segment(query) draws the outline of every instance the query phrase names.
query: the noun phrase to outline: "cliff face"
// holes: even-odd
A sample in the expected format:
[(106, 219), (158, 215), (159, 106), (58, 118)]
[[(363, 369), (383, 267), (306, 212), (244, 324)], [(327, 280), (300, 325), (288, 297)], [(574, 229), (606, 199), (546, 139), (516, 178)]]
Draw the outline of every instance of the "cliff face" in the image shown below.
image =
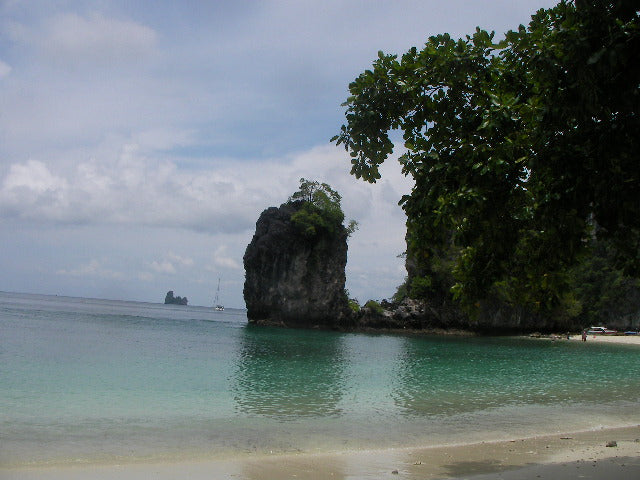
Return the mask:
[(547, 332), (563, 331), (581, 328), (574, 321), (559, 315), (545, 317), (522, 306), (509, 305), (494, 298), (488, 298), (478, 304), (478, 310), (474, 316), (468, 315), (454, 300), (450, 292), (454, 280), (450, 272), (452, 263), (445, 268), (441, 267), (451, 261), (444, 251), (440, 259), (429, 259), (436, 264), (440, 262), (440, 268), (435, 268), (424, 260), (420, 262), (420, 252), (411, 248), (410, 238), (407, 234), (407, 254), (405, 264), (408, 274), (409, 285), (414, 278), (425, 277), (430, 278), (432, 288), (419, 299), (407, 299), (400, 304), (387, 306), (384, 317), (373, 315), (368, 311), (359, 322), (366, 325), (377, 322), (391, 323), (395, 329), (399, 325), (408, 328), (420, 330), (425, 329), (461, 330), (492, 334), (514, 334), (538, 331)]
[(347, 254), (347, 233), (343, 226), (336, 234), (323, 233), (310, 238), (301, 235), (291, 221), (291, 216), (301, 208), (301, 202), (285, 203), (279, 208), (271, 207), (261, 214), (256, 224), (256, 232), (244, 255), (245, 278), (244, 293), (248, 320), (253, 323), (272, 324), (295, 327), (321, 326), (326, 327), (346, 327), (350, 317), (347, 301), (344, 291)]

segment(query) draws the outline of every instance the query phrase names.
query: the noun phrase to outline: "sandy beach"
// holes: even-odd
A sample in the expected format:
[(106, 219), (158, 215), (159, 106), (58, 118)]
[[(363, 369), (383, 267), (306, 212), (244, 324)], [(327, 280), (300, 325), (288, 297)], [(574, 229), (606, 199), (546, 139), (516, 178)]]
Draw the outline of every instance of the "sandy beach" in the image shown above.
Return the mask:
[[(640, 335), (590, 335), (586, 338), (588, 342), (608, 343), (623, 344), (635, 345), (640, 346)], [(581, 340), (581, 336), (572, 336), (572, 340)]]
[[(631, 345), (640, 346), (640, 335), (599, 335), (588, 335), (586, 341), (592, 343), (626, 345)], [(554, 334), (552, 335), (528, 335), (527, 338), (539, 339), (541, 340), (564, 341), (568, 340), (582, 342), (582, 334), (572, 334), (567, 338), (567, 334)]]
[(561, 434), (474, 444), (325, 454), (305, 454), (252, 457), (165, 464), (144, 464), (85, 466), (66, 466), (39, 468), (21, 468), (0, 470), (0, 478), (7, 480), (121, 480), (150, 479), (167, 480), (181, 478), (196, 480), (214, 479), (267, 480), (305, 479), (314, 480), (345, 479), (354, 480), (396, 478), (413, 480), (422, 479), (515, 479), (542, 478), (626, 480), (640, 478), (640, 425), (631, 427)]
[[(640, 346), (640, 335), (587, 335), (587, 342), (608, 343), (612, 344), (616, 344), (635, 345)], [(582, 341), (581, 335), (571, 335), (570, 338), (571, 341)]]

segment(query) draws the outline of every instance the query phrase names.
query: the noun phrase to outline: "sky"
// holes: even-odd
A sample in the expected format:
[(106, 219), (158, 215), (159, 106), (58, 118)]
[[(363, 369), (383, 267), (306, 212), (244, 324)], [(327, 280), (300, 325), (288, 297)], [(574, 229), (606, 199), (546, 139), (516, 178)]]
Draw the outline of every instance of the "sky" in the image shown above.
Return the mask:
[(538, 8), (549, 8), (558, 2), (547, 0), (326, 0), (254, 1), (18, 0), (0, 0), (0, 291), (162, 302), (168, 289), (188, 298), (191, 305), (212, 305), (219, 278), (221, 304), (244, 309), (242, 291), (244, 280), (243, 256), (262, 210), (284, 203), (297, 188), (302, 177), (328, 183), (341, 194), (346, 218), (359, 221), (359, 229), (349, 240), (346, 287), (357, 300), (390, 298), (404, 279), (405, 217), (397, 201), (411, 190), (411, 180), (404, 177), (393, 157), (383, 164), (381, 181), (370, 185), (350, 175), (349, 154), (329, 141), (343, 123), (349, 83), (374, 62), (378, 51), (401, 54), (413, 46), (421, 47), (429, 36), (447, 32), (456, 38), (473, 32), (476, 26), (501, 34), (527, 22)]

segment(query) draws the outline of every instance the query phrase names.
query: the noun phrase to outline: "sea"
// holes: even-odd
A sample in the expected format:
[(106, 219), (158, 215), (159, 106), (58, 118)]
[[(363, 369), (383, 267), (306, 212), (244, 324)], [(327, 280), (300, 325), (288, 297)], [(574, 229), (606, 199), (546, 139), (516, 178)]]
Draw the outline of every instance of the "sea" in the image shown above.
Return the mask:
[(245, 310), (187, 306), (0, 292), (0, 467), (194, 460), (304, 452), (315, 453), (456, 444), (640, 424), (640, 349), (634, 346), (502, 337), (455, 337), (356, 333), (249, 326)]

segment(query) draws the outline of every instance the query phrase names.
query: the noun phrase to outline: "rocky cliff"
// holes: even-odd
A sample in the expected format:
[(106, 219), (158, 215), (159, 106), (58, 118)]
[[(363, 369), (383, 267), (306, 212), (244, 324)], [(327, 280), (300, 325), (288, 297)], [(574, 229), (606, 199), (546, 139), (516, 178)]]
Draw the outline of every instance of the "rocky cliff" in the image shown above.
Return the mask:
[(256, 232), (246, 250), (244, 257), (245, 276), (244, 297), (250, 323), (271, 324), (293, 327), (309, 327), (315, 326), (339, 328), (346, 328), (350, 321), (349, 309), (344, 289), (345, 283), (345, 269), (347, 258), (347, 230), (341, 226), (334, 232), (322, 232), (312, 237), (302, 235), (290, 218), (302, 208), (303, 202), (288, 202), (278, 208), (272, 207), (262, 212), (256, 224)]

